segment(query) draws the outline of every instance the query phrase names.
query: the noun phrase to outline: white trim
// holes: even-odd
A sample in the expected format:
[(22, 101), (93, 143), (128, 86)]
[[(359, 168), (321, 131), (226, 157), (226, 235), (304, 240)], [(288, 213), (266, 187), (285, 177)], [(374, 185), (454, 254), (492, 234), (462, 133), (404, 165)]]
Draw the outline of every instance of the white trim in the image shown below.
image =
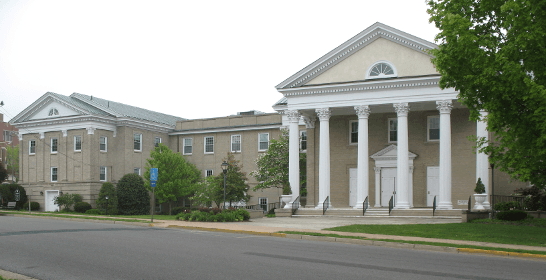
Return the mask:
[[(269, 147), (270, 138), (269, 137), (269, 133), (259, 133), (258, 136), (258, 151), (267, 151)], [(266, 136), (267, 134), (267, 148), (265, 149), (261, 149), (260, 147), (260, 143), (262, 143), (262, 141), (260, 141), (260, 136), (265, 134)]]
[[(133, 138), (133, 150), (137, 152), (141, 152), (142, 151), (143, 143), (143, 137), (142, 133), (134, 133)], [(135, 136), (136, 136), (139, 135), (139, 149), (134, 149), (135, 141)]]
[[(138, 174), (140, 177), (141, 173), (141, 168), (135, 167), (133, 173)], [(137, 172), (134, 171), (139, 171)]]
[[(393, 131), (397, 132), (398, 128), (398, 118), (388, 118), (388, 122), (387, 124), (388, 128), (387, 130), (388, 132), (387, 137), (388, 143), (394, 143), (392, 144), (399, 142), (397, 141), (391, 141), (390, 134), (391, 130), (390, 128), (390, 124), (391, 120), (392, 120), (396, 121), (397, 127), (397, 129)], [(397, 135), (396, 132), (395, 135)]]
[[(358, 126), (359, 120), (350, 120), (349, 123), (349, 145), (358, 145)], [(353, 130), (352, 129), (353, 123), (356, 123), (357, 125), (357, 141), (355, 142), (352, 141), (352, 134)]]
[[(239, 154), (242, 150), (242, 138), (241, 134), (237, 134), (235, 135), (231, 135), (231, 142), (230, 149), (232, 153), (236, 153), (239, 152)], [(238, 137), (239, 150), (234, 150), (234, 149), (233, 145), (238, 143), (236, 142), (234, 142), (234, 137)]]
[[(80, 135), (75, 135), (74, 138), (74, 151), (81, 151), (82, 149), (82, 144), (83, 146), (82, 140), (82, 136)], [(80, 149), (77, 149), (76, 146), (77, 142), (76, 139), (79, 138), (80, 140)]]
[(440, 116), (438, 115), (434, 115), (436, 116), (427, 116), (427, 142), (439, 142), (440, 140), (439, 136), (440, 138), (439, 132), (438, 135), (438, 139), (430, 139), (430, 120), (433, 119), (438, 119), (438, 131), (440, 130)]
[[(99, 139), (99, 150), (102, 152), (107, 152), (108, 148), (107, 141), (108, 143), (108, 139), (107, 136), (100, 136)], [(105, 148), (103, 151), (101, 148), (101, 139), (105, 138), (103, 139), (105, 139), (105, 143), (104, 144)]]
[[(182, 139), (183, 145), (183, 155), (192, 155), (193, 151), (193, 138), (184, 138)], [(185, 148), (186, 147), (191, 147), (191, 151), (190, 153), (186, 153)], [(190, 140), (190, 145), (186, 146), (186, 140)]]
[[(58, 180), (58, 168), (56, 167), (51, 167), (50, 170), (50, 182), (57, 182)], [(55, 174), (56, 172), (55, 176), (57, 177), (56, 180), (53, 180), (53, 169), (55, 169)]]
[(257, 126), (235, 127), (218, 128), (214, 128), (202, 130), (188, 130), (169, 133), (169, 136), (174, 135), (186, 135), (201, 134), (205, 134), (223, 132), (235, 132), (244, 131), (261, 130), (276, 129), (280, 129), (282, 126), (282, 124), (273, 124), (275, 125)]
[[(54, 137), (51, 137), (50, 140), (50, 153), (53, 154), (57, 154), (58, 152), (58, 147), (59, 143), (58, 138)], [(55, 144), (56, 151), (53, 151), (53, 140), (56, 140), (56, 146)]]
[[(105, 181), (107, 181), (107, 167), (105, 166), (100, 166), (99, 177), (99, 181), (107, 182)], [(101, 179), (100, 176), (102, 175), (102, 171), (104, 170), (104, 179)]]
[[(214, 172), (213, 173), (213, 169), (206, 169), (205, 172), (205, 178), (211, 176), (213, 176)], [(210, 170), (210, 175), (208, 175), (208, 173)]]
[[(204, 139), (204, 154), (214, 154), (214, 136), (205, 136)], [(211, 152), (207, 152), (207, 138), (212, 138), (212, 150)]]
[[(29, 155), (33, 155), (36, 154), (36, 140), (29, 140)], [(34, 152), (32, 152), (32, 143), (34, 143)]]
[[(156, 147), (156, 144), (161, 144), (162, 142), (162, 138), (158, 136), (157, 135), (154, 139), (154, 147)], [(159, 143), (155, 143), (157, 142), (157, 139), (159, 139)]]
[[(366, 72), (365, 79), (376, 79), (389, 78), (396, 77), (398, 76), (396, 68), (393, 63), (390, 62), (386, 60), (379, 60), (381, 61), (377, 61), (370, 66), (367, 70)], [(393, 73), (394, 74), (387, 75), (371, 76), (370, 73), (373, 68), (374, 67), (379, 64), (382, 64), (380, 63), (387, 64), (392, 69)]]

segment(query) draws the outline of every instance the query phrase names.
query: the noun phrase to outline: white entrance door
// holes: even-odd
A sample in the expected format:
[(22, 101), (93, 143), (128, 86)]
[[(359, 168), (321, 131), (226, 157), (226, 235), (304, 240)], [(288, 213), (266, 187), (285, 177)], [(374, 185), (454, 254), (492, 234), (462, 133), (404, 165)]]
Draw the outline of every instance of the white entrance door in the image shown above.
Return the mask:
[[(384, 206), (388, 207), (389, 206), (389, 202), (394, 193), (396, 186), (396, 178), (397, 168), (382, 168), (381, 171), (381, 205)], [(396, 197), (395, 200), (396, 202)]]
[(349, 205), (350, 207), (354, 207), (356, 206), (357, 198), (357, 170), (356, 168), (353, 168), (349, 169), (350, 176), (349, 181), (350, 181), (349, 192)]
[(45, 211), (52, 211), (59, 210), (59, 206), (54, 203), (54, 199), (59, 195), (59, 191), (57, 190), (47, 190), (49, 191), (45, 191)]
[[(439, 167), (437, 166), (428, 166), (427, 169), (427, 206), (432, 208), (433, 204), (434, 197), (439, 195)], [(437, 197), (437, 203), (439, 198), (440, 197)]]

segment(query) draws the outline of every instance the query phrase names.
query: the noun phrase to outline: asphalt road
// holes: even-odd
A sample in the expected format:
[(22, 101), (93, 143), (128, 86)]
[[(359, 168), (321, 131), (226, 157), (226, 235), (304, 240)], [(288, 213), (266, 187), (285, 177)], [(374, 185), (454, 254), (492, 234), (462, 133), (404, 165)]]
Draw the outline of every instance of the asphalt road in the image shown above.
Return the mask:
[(544, 262), (508, 258), (423, 251), (288, 239), (284, 238), (172, 229), (161, 229), (108, 224), (0, 216), (0, 269), (10, 271), (40, 279), (276, 279), (500, 279), (544, 279), (546, 272)]

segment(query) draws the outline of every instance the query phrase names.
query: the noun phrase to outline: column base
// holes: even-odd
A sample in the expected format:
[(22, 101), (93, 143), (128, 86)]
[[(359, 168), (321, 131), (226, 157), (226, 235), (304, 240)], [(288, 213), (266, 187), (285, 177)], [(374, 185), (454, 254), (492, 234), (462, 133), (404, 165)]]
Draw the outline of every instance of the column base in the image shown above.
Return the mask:
[(397, 210), (409, 209), (412, 207), (408, 204), (404, 205), (397, 205), (392, 209)]
[(383, 207), (379, 204), (376, 204), (372, 207), (377, 208)]
[(452, 210), (453, 208), (452, 204), (448, 202), (440, 202), (437, 207), (436, 209), (439, 210)]
[[(353, 209), (363, 209), (363, 207), (364, 201), (361, 201), (357, 202), (355, 206), (354, 205)], [(370, 208), (370, 206), (368, 203), (368, 208)]]
[[(319, 203), (315, 208), (316, 209), (323, 209), (323, 203)], [(330, 203), (328, 206), (329, 209), (333, 208), (332, 204)]]

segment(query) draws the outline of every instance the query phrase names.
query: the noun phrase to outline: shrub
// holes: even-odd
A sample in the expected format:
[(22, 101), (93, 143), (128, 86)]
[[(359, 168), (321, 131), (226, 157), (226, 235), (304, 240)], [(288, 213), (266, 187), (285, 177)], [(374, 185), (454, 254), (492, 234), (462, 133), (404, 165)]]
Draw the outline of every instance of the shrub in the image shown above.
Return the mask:
[(118, 183), (117, 186), (118, 210), (120, 214), (129, 215), (146, 215), (150, 214), (150, 196), (148, 191), (145, 187), (142, 177), (134, 173), (130, 173), (123, 176)]
[(82, 202), (83, 200), (83, 199), (82, 195), (78, 194), (74, 194), (72, 195), (73, 197), (74, 203)]
[(275, 213), (275, 209), (277, 208), (273, 208), (269, 210), (267, 214), (269, 215), (272, 214), (274, 215)]
[(93, 208), (92, 207), (89, 203), (85, 202), (76, 202), (74, 208), (75, 212), (81, 213), (85, 213), (89, 210)]
[(520, 206), (519, 202), (515, 201), (510, 201), (512, 202), (505, 202), (495, 203), (494, 208), (494, 210), (499, 211), (507, 211), (520, 208)]
[(190, 208), (184, 207), (174, 207), (171, 211), (172, 215), (178, 215), (179, 213), (183, 213), (183, 212), (185, 213), (186, 211), (190, 211)]
[(8, 202), (15, 202), (15, 190), (19, 189), (20, 193), (20, 200), (16, 202), (16, 209), (21, 209), (23, 206), (27, 201), (27, 197), (25, 189), (21, 186), (17, 184), (1, 184), (0, 187), (0, 194), (2, 197), (4, 202), (3, 206), (7, 206)]
[(502, 211), (498, 213), (497, 214), (497, 219), (501, 220), (510, 221), (518, 221), (523, 220), (527, 217), (527, 213), (525, 211), (519, 210), (510, 210), (508, 211)]
[[(40, 204), (37, 202), (31, 202), (31, 210), (34, 211), (38, 211), (40, 207)], [(29, 206), (27, 201), (23, 206), (22, 210), (23, 209), (28, 209)]]
[[(103, 213), (106, 208), (108, 205), (108, 214), (112, 214), (113, 215), (118, 214), (118, 199), (116, 191), (116, 189), (113, 184), (109, 182), (104, 182), (106, 183), (103, 183), (99, 192), (99, 196), (97, 200), (96, 201), (97, 208), (103, 209)], [(105, 197), (108, 196), (109, 198), (107, 204)]]
[(482, 194), (486, 192), (485, 187), (481, 180), (481, 178), (478, 178), (478, 180), (476, 184), (476, 186), (474, 190), (476, 194)]
[(98, 215), (102, 215), (105, 213), (99, 209), (90, 209), (86, 211), (85, 210), (85, 214)]
[(70, 212), (70, 208), (74, 205), (75, 201), (74, 200), (74, 194), (64, 193), (60, 195), (56, 197), (55, 196), (54, 203), (57, 205), (62, 208), (62, 212)]

